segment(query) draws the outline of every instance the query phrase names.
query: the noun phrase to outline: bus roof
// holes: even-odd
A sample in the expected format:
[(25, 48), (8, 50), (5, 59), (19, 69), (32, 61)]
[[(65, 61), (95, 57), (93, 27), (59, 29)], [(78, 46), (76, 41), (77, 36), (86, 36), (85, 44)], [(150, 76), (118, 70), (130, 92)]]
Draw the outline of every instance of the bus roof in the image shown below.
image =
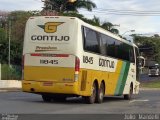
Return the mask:
[(76, 17), (66, 16), (33, 16), (35, 17), (31, 17), (28, 19), (32, 19), (40, 17), (43, 18), (49, 19), (50, 18), (54, 18), (58, 19), (58, 18), (73, 19), (78, 20), (81, 24), (87, 27), (87, 26), (95, 30), (95, 31), (103, 33), (109, 35), (111, 37), (123, 42), (129, 44), (130, 45), (138, 48), (137, 45), (132, 42), (128, 40), (126, 40), (122, 38), (121, 39), (118, 35), (111, 33), (111, 32), (104, 29), (100, 27), (91, 25), (92, 24), (89, 24), (80, 19)]

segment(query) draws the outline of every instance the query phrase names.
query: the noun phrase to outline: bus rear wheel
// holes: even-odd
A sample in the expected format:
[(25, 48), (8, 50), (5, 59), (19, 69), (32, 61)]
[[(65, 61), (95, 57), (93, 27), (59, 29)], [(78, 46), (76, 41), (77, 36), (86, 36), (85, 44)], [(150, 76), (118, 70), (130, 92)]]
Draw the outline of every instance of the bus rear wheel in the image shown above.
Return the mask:
[(91, 93), (92, 91), (91, 96), (85, 96), (84, 98), (86, 103), (91, 104), (95, 103), (97, 91), (97, 89), (95, 82), (92, 86), (92, 88)]
[(97, 94), (96, 101), (98, 103), (102, 103), (103, 101), (104, 96), (105, 92), (105, 87), (104, 83), (101, 83), (100, 87)]
[(129, 94), (124, 95), (124, 99), (127, 100), (131, 100), (133, 96), (133, 87), (131, 83), (130, 87)]

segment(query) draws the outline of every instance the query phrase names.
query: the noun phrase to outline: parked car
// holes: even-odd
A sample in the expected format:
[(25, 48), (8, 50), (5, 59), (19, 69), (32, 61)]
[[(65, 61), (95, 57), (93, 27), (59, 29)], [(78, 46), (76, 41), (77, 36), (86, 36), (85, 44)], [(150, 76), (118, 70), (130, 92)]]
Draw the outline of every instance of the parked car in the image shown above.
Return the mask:
[(160, 71), (159, 68), (160, 70), (159, 64), (154, 64), (156, 65), (149, 66), (149, 68), (148, 75), (151, 76), (159, 76), (160, 75)]

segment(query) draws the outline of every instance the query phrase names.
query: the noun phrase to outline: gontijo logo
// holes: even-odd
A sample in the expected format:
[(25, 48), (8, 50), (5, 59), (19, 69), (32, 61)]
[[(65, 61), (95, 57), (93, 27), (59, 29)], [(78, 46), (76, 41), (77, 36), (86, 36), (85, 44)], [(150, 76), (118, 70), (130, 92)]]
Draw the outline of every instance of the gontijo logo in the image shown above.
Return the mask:
[(41, 28), (44, 29), (44, 32), (49, 33), (55, 33), (57, 31), (57, 27), (60, 25), (64, 23), (65, 22), (49, 22), (45, 23), (45, 25), (37, 25)]
[[(48, 22), (43, 25), (36, 25), (39, 27), (43, 29), (45, 31), (43, 32), (49, 33), (53, 33), (57, 32), (57, 34), (48, 34), (42, 35), (39, 31), (39, 34), (35, 34), (31, 35), (31, 40), (35, 42), (35, 41), (44, 42), (68, 42), (70, 40), (70, 36), (62, 34), (60, 31), (58, 34), (57, 29), (57, 27), (65, 22)], [(67, 28), (66, 29), (67, 31)]]

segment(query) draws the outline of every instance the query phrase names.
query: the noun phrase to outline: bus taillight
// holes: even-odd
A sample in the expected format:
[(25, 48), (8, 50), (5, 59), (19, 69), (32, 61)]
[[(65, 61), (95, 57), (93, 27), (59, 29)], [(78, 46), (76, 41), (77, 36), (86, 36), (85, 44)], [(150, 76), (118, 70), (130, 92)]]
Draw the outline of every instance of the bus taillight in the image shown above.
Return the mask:
[(75, 60), (75, 72), (77, 72), (78, 73), (80, 69), (80, 61), (78, 57), (76, 57)]
[(74, 80), (77, 81), (78, 79), (80, 68), (80, 60), (77, 56), (75, 59), (75, 71)]

